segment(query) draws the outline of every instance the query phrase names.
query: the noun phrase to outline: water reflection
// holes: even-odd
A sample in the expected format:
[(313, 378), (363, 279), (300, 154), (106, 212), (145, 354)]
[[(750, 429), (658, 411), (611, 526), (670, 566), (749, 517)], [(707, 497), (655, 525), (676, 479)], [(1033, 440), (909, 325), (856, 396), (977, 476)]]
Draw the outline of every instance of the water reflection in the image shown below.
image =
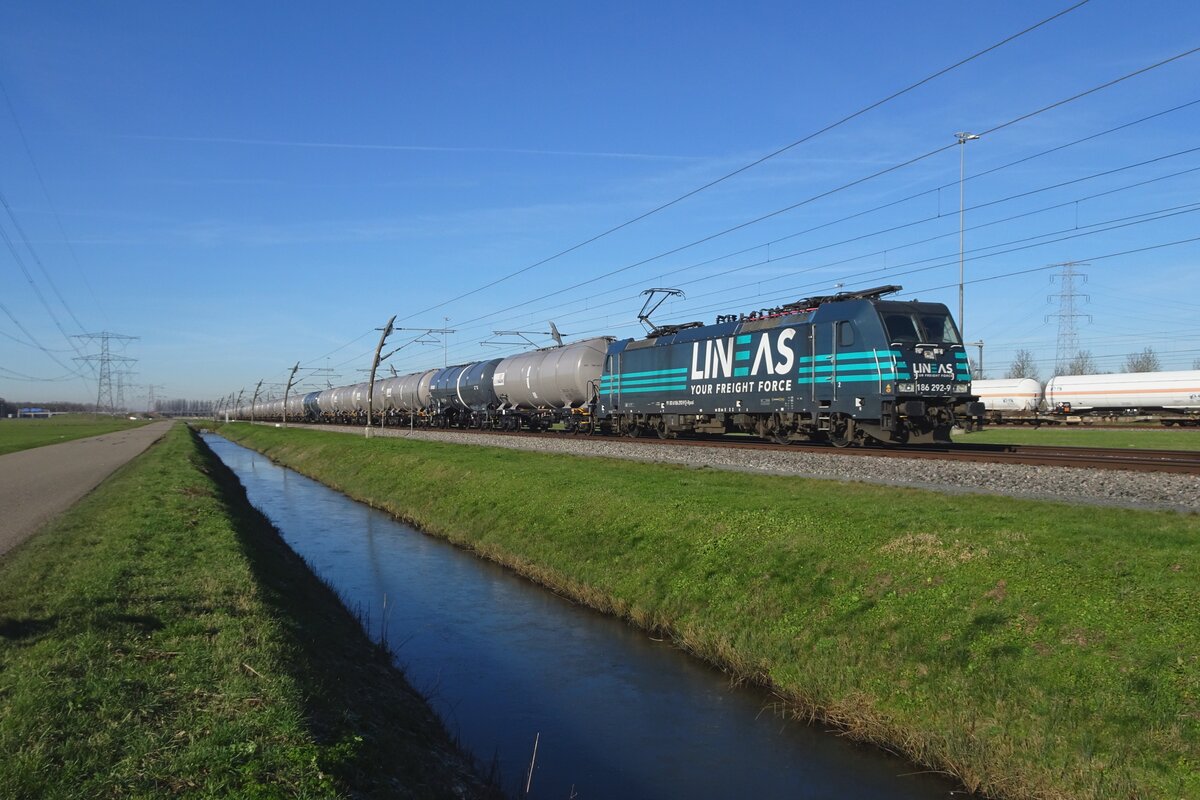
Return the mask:
[(741, 797), (928, 799), (948, 796), (954, 786), (873, 749), (858, 747), (819, 729), (787, 721), (763, 710), (770, 698), (758, 689), (730, 689), (727, 677), (620, 622), (579, 607), (433, 537), (429, 537), (218, 436), (207, 435), (209, 446), (238, 474), (252, 502), (274, 521), (289, 544), (361, 615), (373, 638), (385, 637), (414, 686), (424, 694), (465, 746), (485, 763), (497, 760), (507, 789), (522, 792), (536, 734), (539, 740), (530, 796), (537, 798), (716, 798)]

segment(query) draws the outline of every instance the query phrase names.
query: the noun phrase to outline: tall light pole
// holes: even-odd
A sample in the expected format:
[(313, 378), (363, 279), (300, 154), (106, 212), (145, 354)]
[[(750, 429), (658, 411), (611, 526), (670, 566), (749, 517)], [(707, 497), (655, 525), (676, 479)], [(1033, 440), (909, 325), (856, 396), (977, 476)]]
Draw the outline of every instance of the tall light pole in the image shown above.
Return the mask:
[(965, 145), (967, 141), (978, 139), (981, 136), (968, 132), (956, 132), (956, 136), (960, 149), (960, 210), (959, 219), (960, 225), (959, 248), (959, 265), (958, 320), (961, 335), (965, 342), (964, 303), (964, 191)]

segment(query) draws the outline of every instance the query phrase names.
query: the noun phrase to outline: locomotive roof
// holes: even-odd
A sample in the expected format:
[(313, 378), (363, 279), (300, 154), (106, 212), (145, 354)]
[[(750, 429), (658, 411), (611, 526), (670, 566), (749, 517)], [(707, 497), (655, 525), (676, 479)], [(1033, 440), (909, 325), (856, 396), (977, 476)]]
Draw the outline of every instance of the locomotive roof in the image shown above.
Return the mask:
[(710, 325), (695, 323), (663, 326), (648, 334), (646, 338), (629, 346), (645, 347), (660, 343), (688, 342), (738, 333), (751, 332), (807, 322), (821, 309), (834, 305), (866, 303), (884, 310), (893, 310), (901, 308), (923, 311), (944, 308), (943, 304), (916, 301), (880, 300), (883, 296), (901, 291), (903, 287), (898, 285), (885, 285), (868, 289), (844, 292), (833, 295), (814, 296), (796, 301), (777, 308), (767, 310), (760, 316), (729, 321), (719, 321)]

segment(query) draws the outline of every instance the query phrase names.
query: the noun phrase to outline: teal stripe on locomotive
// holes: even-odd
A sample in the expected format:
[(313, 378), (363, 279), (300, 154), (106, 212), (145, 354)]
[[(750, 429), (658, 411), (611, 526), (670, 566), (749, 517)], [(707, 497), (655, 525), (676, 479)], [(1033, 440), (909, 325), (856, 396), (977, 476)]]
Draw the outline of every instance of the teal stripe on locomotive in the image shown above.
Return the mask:
[(887, 363), (890, 359), (903, 357), (903, 352), (896, 350), (882, 350), (880, 351), (865, 351), (821, 354), (814, 356), (802, 356), (798, 358), (798, 363), (803, 364), (818, 361), (843, 361), (864, 360), (873, 361), (877, 360), (881, 363)]
[(686, 379), (685, 375), (662, 376), (661, 377), (628, 379), (623, 377), (602, 378), (600, 386), (601, 390), (605, 390), (611, 387), (655, 384), (666, 383), (674, 383)]
[(617, 387), (602, 389), (602, 393), (616, 393), (623, 394), (668, 391), (686, 391), (688, 387), (686, 383), (681, 384), (661, 385), (629, 388)]
[(621, 378), (638, 378), (650, 376), (675, 375), (686, 375), (688, 369), (687, 367), (678, 368), (637, 372), (631, 372), (609, 375), (603, 375), (601, 380), (605, 380)]
[[(837, 375), (837, 382), (865, 382), (909, 380), (909, 376), (888, 372), (875, 374), (857, 375)], [(821, 375), (813, 377), (797, 377), (797, 385), (805, 385), (821, 383), (834, 383), (834, 375)]]

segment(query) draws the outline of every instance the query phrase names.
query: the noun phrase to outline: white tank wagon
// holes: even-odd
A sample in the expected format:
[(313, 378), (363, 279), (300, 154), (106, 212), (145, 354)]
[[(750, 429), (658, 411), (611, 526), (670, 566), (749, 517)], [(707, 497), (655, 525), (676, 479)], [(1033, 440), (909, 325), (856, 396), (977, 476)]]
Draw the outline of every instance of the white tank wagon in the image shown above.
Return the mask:
[(976, 380), (971, 382), (972, 393), (978, 395), (988, 411), (1007, 412), (1033, 412), (1041, 409), (1044, 393), (1043, 386), (1038, 380), (1027, 378), (1014, 379)]
[(1119, 373), (1094, 375), (1056, 376), (1046, 384), (1045, 400), (1048, 410), (1063, 412), (1105, 411), (1110, 413), (1164, 411), (1189, 414), (1200, 414), (1200, 370), (1184, 371)]
[(1025, 423), (1036, 423), (1042, 420), (1038, 413), (1044, 408), (1044, 386), (1039, 380), (1028, 378), (1009, 379), (977, 380), (971, 381), (971, 390), (985, 406), (985, 420), (994, 423), (1006, 422)]

